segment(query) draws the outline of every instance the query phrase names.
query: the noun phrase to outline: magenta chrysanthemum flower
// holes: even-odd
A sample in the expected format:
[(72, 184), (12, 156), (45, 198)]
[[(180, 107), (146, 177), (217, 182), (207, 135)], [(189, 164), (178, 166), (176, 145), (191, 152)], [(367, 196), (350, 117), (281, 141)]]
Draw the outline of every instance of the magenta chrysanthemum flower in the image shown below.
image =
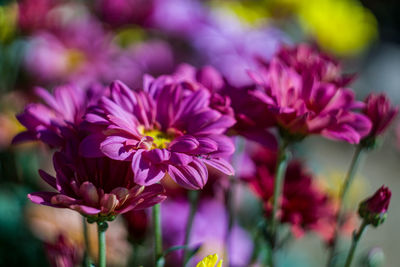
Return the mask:
[(133, 174), (128, 162), (112, 160), (106, 157), (91, 159), (77, 156), (72, 158), (61, 152), (56, 152), (53, 158), (54, 166), (56, 173), (56, 178), (43, 171), (39, 171), (41, 178), (57, 191), (55, 192), (40, 192), (29, 194), (28, 197), (34, 203), (61, 208), (68, 208), (79, 212), (83, 215), (95, 220), (110, 220), (114, 219), (116, 215), (127, 212), (131, 210), (138, 210), (150, 207), (164, 200), (165, 196), (163, 195), (164, 189), (160, 184), (151, 185), (146, 187), (138, 185), (133, 182)]
[(385, 94), (376, 94), (370, 93), (365, 100), (365, 106), (362, 112), (370, 119), (372, 123), (372, 127), (368, 137), (374, 138), (383, 133), (391, 123), (398, 112), (398, 108), (391, 106), (390, 101)]
[(25, 141), (39, 140), (53, 147), (60, 147), (64, 146), (66, 139), (71, 137), (72, 132), (75, 132), (78, 126), (82, 121), (83, 115), (85, 114), (87, 107), (96, 102), (101, 97), (103, 89), (101, 86), (93, 86), (85, 90), (81, 88), (71, 85), (58, 86), (54, 91), (54, 97), (46, 90), (42, 88), (36, 88), (36, 94), (44, 100), (44, 104), (38, 103), (29, 104), (20, 115), (16, 115), (20, 123), (28, 129), (14, 137), (13, 143), (17, 143)]
[[(343, 140), (353, 144), (359, 142), (361, 138), (367, 135), (371, 127), (371, 123), (367, 117), (361, 114), (355, 113), (354, 109), (363, 107), (363, 103), (355, 101), (353, 91), (346, 88), (339, 87), (333, 83), (328, 83), (321, 80), (318, 76), (311, 72), (304, 72), (300, 74), (292, 67), (286, 66), (280, 59), (275, 57), (269, 64), (268, 68), (264, 68), (256, 72), (252, 72), (251, 75), (255, 82), (260, 87), (256, 90), (250, 91), (250, 95), (258, 99), (259, 105), (264, 106), (265, 112), (264, 116), (270, 116), (275, 120), (275, 124), (286, 134), (295, 138), (302, 138), (311, 134), (319, 134), (328, 138), (339, 140)], [(270, 120), (266, 120), (269, 124), (270, 127)]]
[[(225, 159), (234, 152), (234, 147), (231, 141), (224, 133), (236, 121), (230, 116), (224, 115), (210, 107), (210, 92), (199, 83), (185, 79), (179, 79), (172, 76), (162, 76), (156, 79), (146, 75), (143, 90), (133, 91), (119, 81), (114, 82), (110, 87), (110, 97), (102, 97), (97, 110), (87, 114), (86, 120), (94, 125), (99, 125), (106, 128), (101, 134), (95, 133), (84, 140), (81, 145), (81, 152), (88, 156), (98, 156), (102, 154), (116, 160), (131, 161), (135, 182), (141, 185), (150, 185), (158, 182), (168, 173), (178, 184), (189, 189), (200, 189), (205, 185), (208, 175), (206, 164), (216, 168), (229, 175), (233, 175), (233, 169)], [(97, 150), (92, 148), (99, 144)]]

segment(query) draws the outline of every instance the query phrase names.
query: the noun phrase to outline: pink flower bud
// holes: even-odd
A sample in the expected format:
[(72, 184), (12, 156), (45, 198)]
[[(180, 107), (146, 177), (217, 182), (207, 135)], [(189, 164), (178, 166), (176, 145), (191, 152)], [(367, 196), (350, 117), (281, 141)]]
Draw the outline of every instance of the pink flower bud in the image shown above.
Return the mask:
[(383, 223), (386, 218), (386, 214), (389, 206), (391, 196), (391, 192), (388, 187), (382, 186), (373, 196), (361, 202), (359, 209), (359, 213), (360, 217), (367, 221), (370, 224), (374, 225), (375, 227)]

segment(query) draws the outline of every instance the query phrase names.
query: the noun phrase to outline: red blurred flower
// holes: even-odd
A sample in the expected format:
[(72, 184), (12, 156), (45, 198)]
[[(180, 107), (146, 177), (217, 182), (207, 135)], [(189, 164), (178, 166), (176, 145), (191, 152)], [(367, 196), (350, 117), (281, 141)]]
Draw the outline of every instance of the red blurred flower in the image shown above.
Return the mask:
[(64, 235), (60, 234), (57, 240), (54, 244), (50, 243), (45, 243), (45, 249), (50, 265), (56, 267), (73, 267), (79, 264), (81, 260), (77, 248), (70, 244)]
[[(312, 229), (317, 230), (321, 227), (320, 223), (325, 222), (332, 219), (334, 215), (333, 205), (327, 195), (323, 192), (313, 183), (313, 179), (311, 173), (305, 169), (303, 165), (297, 161), (293, 161), (289, 163), (285, 176), (285, 180), (281, 202), (282, 202), (280, 214), (280, 218), (281, 222), (291, 224), (293, 233), (300, 237), (304, 231)], [(264, 208), (267, 215), (270, 215), (272, 208), (272, 202), (274, 183), (275, 169), (277, 157), (276, 153), (271, 152), (267, 150), (260, 150), (252, 157), (256, 167), (254, 175), (250, 177), (242, 177), (249, 181), (250, 187), (263, 202)]]
[(145, 237), (147, 233), (149, 224), (149, 220), (148, 216), (144, 210), (141, 210), (137, 211), (133, 210), (124, 214), (123, 217), (125, 219), (130, 238), (130, 240), (134, 242), (138, 242), (142, 241)]

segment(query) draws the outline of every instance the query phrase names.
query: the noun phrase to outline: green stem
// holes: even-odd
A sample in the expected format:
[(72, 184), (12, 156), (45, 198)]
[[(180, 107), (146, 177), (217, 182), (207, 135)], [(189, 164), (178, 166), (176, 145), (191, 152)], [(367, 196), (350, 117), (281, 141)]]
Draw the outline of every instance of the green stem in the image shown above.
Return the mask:
[(182, 266), (186, 266), (187, 262), (189, 261), (190, 251), (188, 247), (190, 240), (191, 233), (195, 215), (196, 213), (199, 196), (199, 192), (195, 190), (192, 190), (188, 192), (188, 193), (190, 205), (190, 211), (186, 226), (186, 229), (184, 243), (184, 254)]
[(99, 222), (97, 223), (98, 229), (98, 261), (99, 267), (106, 267), (106, 240), (105, 233), (108, 227), (108, 224), (105, 222)]
[(347, 197), (348, 192), (350, 188), (361, 161), (363, 153), (364, 146), (358, 145), (353, 156), (352, 161), (345, 179), (340, 191), (339, 200), (339, 208), (336, 217), (336, 221), (334, 235), (330, 249), (330, 252), (327, 266), (333, 266), (334, 261), (332, 260), (335, 256), (337, 248), (340, 231), (340, 227), (342, 226), (344, 219), (345, 212), (344, 207)]
[(278, 152), (278, 154), (274, 184), (273, 207), (271, 217), (271, 247), (272, 251), (270, 259), (270, 266), (275, 266), (274, 252), (277, 242), (278, 236), (279, 220), (278, 215), (278, 211), (280, 207), (280, 200), (282, 192), (282, 188), (284, 183), (284, 179), (288, 161), (287, 148), (289, 144), (284, 138)]
[(85, 267), (89, 267), (91, 266), (90, 251), (90, 245), (88, 233), (88, 229), (86, 221), (86, 218), (82, 216), (83, 233), (84, 237), (85, 250), (84, 253), (84, 263)]
[(368, 224), (364, 219), (363, 221), (358, 231), (359, 232), (354, 233), (353, 238), (352, 244), (348, 255), (346, 260), (345, 267), (350, 267), (358, 244), (361, 237), (361, 236), (366, 228), (366, 227)]
[(164, 266), (163, 251), (162, 239), (161, 220), (161, 208), (160, 204), (155, 204), (152, 209), (153, 217), (153, 229), (155, 248), (155, 265), (156, 267), (160, 267)]

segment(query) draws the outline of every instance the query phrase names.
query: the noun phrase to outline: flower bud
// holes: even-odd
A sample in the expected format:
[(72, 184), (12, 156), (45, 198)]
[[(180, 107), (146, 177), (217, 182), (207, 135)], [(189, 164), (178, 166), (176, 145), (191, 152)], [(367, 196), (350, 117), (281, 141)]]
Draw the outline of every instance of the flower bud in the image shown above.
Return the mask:
[(376, 138), (377, 136), (382, 134), (388, 127), (393, 120), (396, 115), (398, 111), (398, 107), (393, 107), (391, 103), (389, 98), (384, 94), (369, 94), (365, 100), (365, 106), (362, 112), (370, 119), (372, 123), (372, 127), (368, 137), (372, 138)]
[(364, 219), (368, 224), (371, 224), (376, 227), (384, 222), (386, 218), (391, 196), (391, 192), (388, 187), (382, 186), (373, 196), (367, 199), (360, 203), (359, 209), (359, 213), (360, 217)]

